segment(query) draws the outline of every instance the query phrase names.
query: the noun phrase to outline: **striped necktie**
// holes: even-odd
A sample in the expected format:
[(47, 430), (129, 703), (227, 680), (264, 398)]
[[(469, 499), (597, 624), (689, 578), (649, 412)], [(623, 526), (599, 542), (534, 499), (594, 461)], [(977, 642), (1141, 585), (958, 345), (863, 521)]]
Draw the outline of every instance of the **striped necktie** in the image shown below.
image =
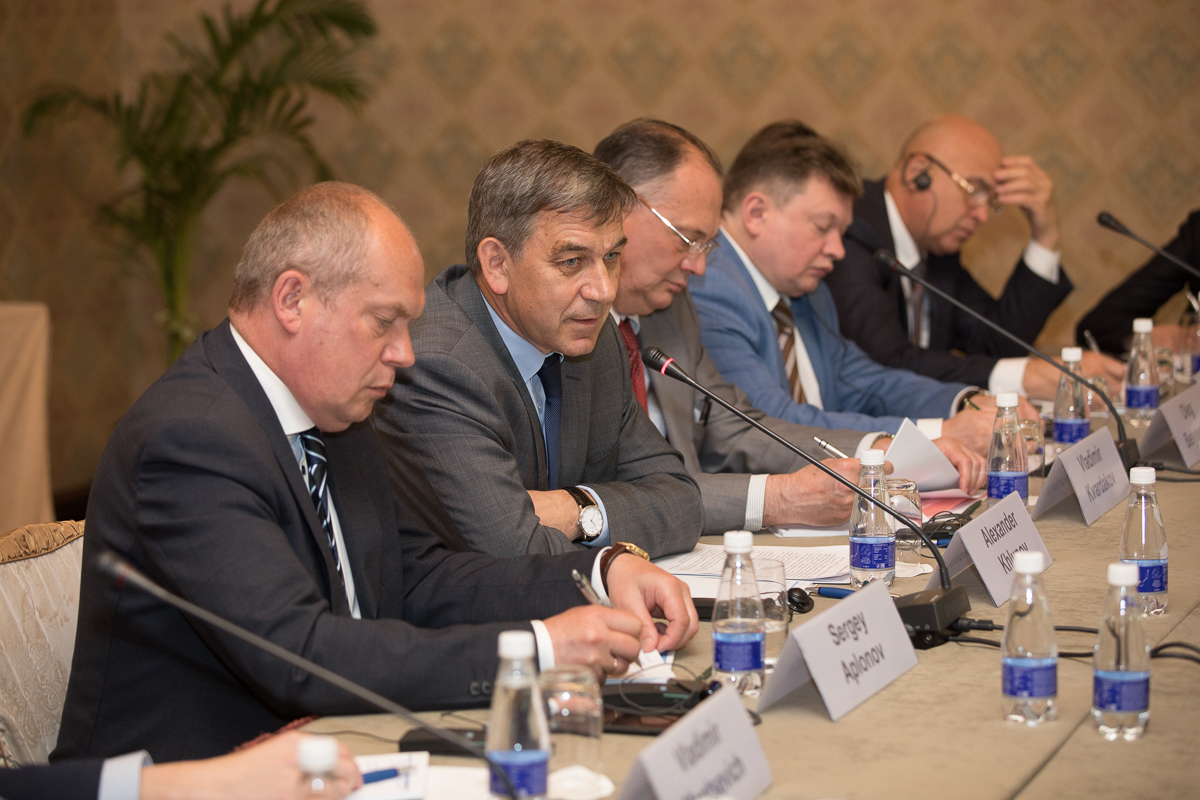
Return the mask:
[(779, 346), (783, 356), (786, 376), (795, 403), (801, 403), (805, 402), (798, 369), (796, 346), (795, 327), (790, 304), (786, 298), (781, 297), (771, 314), (775, 322)]
[(331, 519), (327, 473), (327, 463), (323, 438), (318, 428), (314, 427), (298, 434), (306, 459), (308, 488), (327, 538), (337, 572), (341, 573), (342, 568)]

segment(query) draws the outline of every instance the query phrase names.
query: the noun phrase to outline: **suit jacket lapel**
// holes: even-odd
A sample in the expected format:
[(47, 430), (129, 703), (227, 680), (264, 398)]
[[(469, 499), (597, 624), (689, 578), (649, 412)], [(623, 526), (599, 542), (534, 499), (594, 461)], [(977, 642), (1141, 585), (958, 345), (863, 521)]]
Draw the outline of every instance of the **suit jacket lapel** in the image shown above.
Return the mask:
[(349, 455), (353, 450), (342, 443), (357, 435), (356, 428), (370, 423), (361, 423), (344, 433), (325, 435), (329, 463), (329, 476), (331, 493), (346, 546), (344, 556), (348, 561), (354, 581), (361, 617), (372, 620), (378, 616), (377, 599), (382, 589), (381, 561), (377, 558), (367, 558), (367, 554), (377, 554), (384, 548), (380, 538), (384, 535), (381, 521), (375, 512), (375, 506), (365, 487), (368, 483), (358, 470), (357, 464)]
[(205, 337), (204, 346), (210, 361), (221, 375), (234, 389), (246, 404), (260, 426), (298, 507), (301, 511), (307, 524), (309, 533), (323, 558), (329, 583), (329, 599), (334, 613), (348, 616), (350, 612), (343, 583), (337, 572), (324, 530), (309, 493), (290, 443), (270, 402), (230, 332), (230, 323), (227, 319)]
[[(586, 436), (580, 437), (577, 433), (590, 431), (591, 403), (593, 392), (592, 360), (595, 356), (595, 350), (590, 354), (575, 358), (564, 358), (561, 367), (563, 399), (560, 425), (559, 456), (559, 486), (574, 485), (581, 481), (586, 462), (588, 441)], [(617, 336), (616, 330), (610, 318), (606, 321), (597, 341), (596, 350), (600, 348), (605, 337)]]
[[(550, 489), (547, 479), (547, 465), (545, 453), (545, 444), (538, 415), (524, 382), (495, 325), (473, 274), (465, 267), (460, 268), (464, 271), (447, 282), (447, 290), (451, 297), (464, 311), (473, 322), (500, 361), (522, 400), (526, 411), (526, 431), (536, 444), (538, 488), (542, 490)], [(516, 420), (510, 420), (516, 433), (519, 426)], [(560, 458), (560, 475), (564, 474)]]

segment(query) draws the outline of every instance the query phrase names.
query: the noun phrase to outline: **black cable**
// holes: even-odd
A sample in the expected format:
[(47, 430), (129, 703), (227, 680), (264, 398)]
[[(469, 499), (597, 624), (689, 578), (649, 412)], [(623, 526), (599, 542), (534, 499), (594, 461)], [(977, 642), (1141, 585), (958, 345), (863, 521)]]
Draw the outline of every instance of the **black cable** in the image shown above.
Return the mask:
[(1194, 652), (1200, 655), (1200, 647), (1184, 642), (1167, 642), (1162, 644), (1161, 644), (1151, 650), (1152, 657), (1161, 651), (1170, 648), (1183, 648)]
[[(977, 637), (957, 636), (948, 637), (948, 641), (960, 643), (973, 643), (987, 645), (1000, 649), (1002, 643)], [(1057, 655), (1061, 658), (1093, 658), (1093, 651), (1060, 651)]]
[(1183, 483), (1196, 483), (1200, 482), (1200, 478), (1183, 478), (1160, 475), (1155, 479), (1162, 482)]
[(1158, 461), (1148, 462), (1140, 462), (1144, 466), (1148, 466), (1153, 468), (1159, 472), (1163, 471), (1174, 472), (1193, 475), (1200, 475), (1200, 470), (1194, 470), (1190, 469), (1173, 467), (1165, 465), (1164, 462)]
[(390, 744), (394, 744), (398, 746), (399, 742), (398, 738), (394, 737), (385, 737), (363, 731), (349, 730), (339, 730), (335, 731), (321, 731), (319, 735), (334, 736), (334, 737), (347, 736), (354, 736), (368, 738), (383, 742)]
[(1074, 632), (1091, 634), (1094, 635), (1098, 635), (1098, 629), (1094, 628), (1078, 626), (1069, 626), (1065, 625), (1063, 626), (1054, 626), (1056, 631)]
[(1182, 653), (1160, 653), (1156, 655), (1152, 655), (1151, 658), (1173, 658), (1187, 660), (1200, 664), (1200, 657)]

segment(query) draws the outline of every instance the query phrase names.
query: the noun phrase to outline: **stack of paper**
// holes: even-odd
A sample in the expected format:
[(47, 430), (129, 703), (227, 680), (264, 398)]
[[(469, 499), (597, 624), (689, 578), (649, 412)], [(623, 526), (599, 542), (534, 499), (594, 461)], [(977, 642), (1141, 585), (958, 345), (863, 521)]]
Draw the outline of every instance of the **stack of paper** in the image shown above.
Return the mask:
[[(754, 547), (752, 557), (770, 557), (783, 563), (789, 587), (815, 582), (830, 583), (847, 583), (849, 579), (849, 545), (833, 545), (820, 547), (780, 547), (776, 546)], [(689, 585), (693, 597), (716, 597), (726, 553), (721, 545), (698, 544), (693, 551), (655, 560), (655, 564), (676, 576)]]

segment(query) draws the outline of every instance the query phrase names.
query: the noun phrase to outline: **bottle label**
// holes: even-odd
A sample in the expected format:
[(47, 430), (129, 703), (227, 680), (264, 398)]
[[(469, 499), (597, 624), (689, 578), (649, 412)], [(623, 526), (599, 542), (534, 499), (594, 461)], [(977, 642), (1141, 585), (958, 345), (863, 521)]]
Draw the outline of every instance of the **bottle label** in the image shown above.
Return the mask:
[(850, 557), (850, 567), (857, 569), (891, 569), (895, 567), (895, 540), (891, 537), (858, 537), (852, 536), (849, 541)]
[[(547, 782), (549, 750), (494, 750), (486, 752), (488, 760), (500, 767), (512, 783), (519, 797), (531, 797), (542, 796), (547, 793)], [(491, 794), (507, 796), (508, 791), (503, 782), (496, 774), (490, 772), (490, 789)]]
[(1021, 698), (1044, 698), (1057, 696), (1057, 658), (1002, 658), (1002, 691), (1005, 696)]
[(1149, 688), (1150, 672), (1094, 670), (1093, 707), (1101, 711), (1120, 712), (1141, 712), (1149, 709)]
[(1141, 408), (1154, 409), (1159, 407), (1159, 386), (1126, 386), (1126, 403), (1127, 408)]
[(765, 634), (761, 632), (742, 633), (714, 632), (712, 636), (714, 648), (714, 669), (719, 672), (738, 672), (762, 670), (764, 666)]
[(1055, 419), (1053, 425), (1053, 441), (1059, 443), (1072, 444), (1081, 440), (1089, 434), (1090, 424), (1089, 419)]
[(988, 499), (1001, 499), (1016, 491), (1024, 501), (1028, 499), (1028, 473), (994, 472), (988, 471)]
[(1154, 594), (1166, 592), (1168, 588), (1168, 568), (1166, 559), (1122, 559), (1123, 563), (1132, 563), (1137, 564), (1139, 571), (1139, 582), (1137, 590), (1139, 594)]

